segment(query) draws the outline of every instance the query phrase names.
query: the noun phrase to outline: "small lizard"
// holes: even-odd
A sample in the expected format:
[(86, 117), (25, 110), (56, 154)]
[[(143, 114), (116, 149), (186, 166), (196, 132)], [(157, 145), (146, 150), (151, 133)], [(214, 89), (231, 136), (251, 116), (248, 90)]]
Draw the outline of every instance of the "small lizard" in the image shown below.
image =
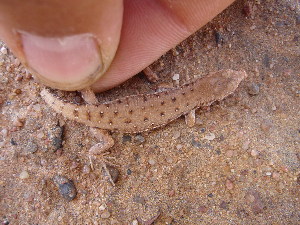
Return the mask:
[[(93, 104), (79, 105), (66, 102), (53, 95), (48, 89), (41, 90), (41, 96), (50, 107), (67, 118), (85, 124), (89, 126), (107, 130), (117, 131), (123, 133), (137, 133), (149, 130), (163, 126), (183, 115), (187, 115), (190, 112), (202, 106), (208, 106), (214, 102), (219, 101), (223, 99), (234, 92), (240, 83), (247, 75), (245, 71), (223, 70), (210, 74), (202, 78), (196, 79), (179, 87), (160, 92), (145, 94), (133, 95), (107, 102), (98, 104), (95, 96), (86, 101)], [(93, 154), (102, 153), (113, 145), (112, 139), (102, 138), (102, 142), (97, 149), (93, 148)], [(104, 134), (103, 131), (98, 137)], [(89, 91), (89, 96), (93, 93)]]

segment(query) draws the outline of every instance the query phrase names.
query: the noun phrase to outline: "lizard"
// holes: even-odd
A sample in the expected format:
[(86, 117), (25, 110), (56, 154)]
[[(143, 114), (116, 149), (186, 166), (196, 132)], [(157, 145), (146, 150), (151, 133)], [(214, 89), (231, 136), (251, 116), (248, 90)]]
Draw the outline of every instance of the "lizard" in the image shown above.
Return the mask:
[[(228, 69), (229, 70), (222, 70), (209, 74), (202, 78), (195, 79), (181, 86), (163, 91), (146, 94), (133, 95), (99, 104), (94, 93), (89, 89), (83, 91), (83, 98), (90, 104), (80, 105), (64, 101), (54, 95), (46, 88), (41, 91), (41, 96), (44, 100), (53, 110), (67, 118), (94, 128), (100, 128), (101, 130), (92, 129), (96, 137), (102, 141), (98, 144), (90, 149), (90, 154), (101, 154), (113, 146), (114, 142), (103, 130), (110, 130), (114, 132), (129, 133), (138, 133), (154, 129), (165, 125), (183, 115), (187, 115), (202, 106), (208, 106), (216, 101), (220, 101), (234, 92), (240, 83), (247, 75), (245, 71), (236, 71)], [(103, 164), (104, 168), (108, 174), (107, 168)]]

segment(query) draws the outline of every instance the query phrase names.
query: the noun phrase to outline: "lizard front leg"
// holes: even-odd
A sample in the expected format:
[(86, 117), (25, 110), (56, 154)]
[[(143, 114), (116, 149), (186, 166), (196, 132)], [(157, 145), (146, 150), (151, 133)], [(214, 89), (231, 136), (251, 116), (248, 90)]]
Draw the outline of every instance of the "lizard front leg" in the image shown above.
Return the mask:
[[(109, 156), (107, 156), (111, 153), (107, 151), (114, 145), (114, 141), (110, 134), (105, 130), (97, 128), (92, 128), (91, 126), (90, 130), (93, 135), (99, 142), (95, 145), (90, 148), (89, 152), (89, 156), (92, 170), (94, 170), (93, 164), (92, 161), (92, 156), (97, 156), (97, 158), (101, 164), (101, 166), (107, 176), (108, 176), (109, 180), (114, 187), (115, 185), (116, 179), (114, 180), (111, 175), (111, 171), (108, 169), (108, 165), (111, 167), (116, 165), (110, 161), (115, 159), (114, 158)], [(83, 98), (86, 102), (88, 104), (97, 105), (98, 101), (94, 93), (90, 88), (87, 88), (81, 91), (81, 93)]]

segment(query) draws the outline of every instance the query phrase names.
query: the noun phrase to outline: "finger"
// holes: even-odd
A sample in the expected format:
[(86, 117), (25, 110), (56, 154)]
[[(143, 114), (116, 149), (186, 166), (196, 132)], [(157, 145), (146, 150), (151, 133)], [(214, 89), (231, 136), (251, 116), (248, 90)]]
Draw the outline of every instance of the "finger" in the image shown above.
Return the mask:
[(124, 0), (124, 16), (120, 44), (118, 50), (111, 66), (105, 75), (98, 80), (93, 86), (94, 91), (99, 92), (113, 87), (125, 81), (143, 69), (157, 59), (167, 51), (185, 39), (208, 22), (235, 0), (190, 0), (180, 1), (158, 0), (148, 0), (138, 1)]
[(77, 90), (87, 86), (94, 82), (107, 70), (115, 54), (119, 42), (123, 13), (123, 0), (83, 0), (51, 0), (47, 1), (29, 0), (24, 1), (16, 0), (0, 0), (0, 36), (20, 60), (31, 69), (40, 81), (51, 87), (68, 90)]

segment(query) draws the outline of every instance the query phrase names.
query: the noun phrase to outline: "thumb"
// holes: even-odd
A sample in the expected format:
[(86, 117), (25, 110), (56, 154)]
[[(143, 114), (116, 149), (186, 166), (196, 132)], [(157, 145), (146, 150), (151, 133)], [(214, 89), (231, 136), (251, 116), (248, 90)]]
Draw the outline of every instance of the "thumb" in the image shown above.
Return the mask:
[(47, 1), (37, 4), (35, 0), (20, 1), (18, 0), (4, 0), (0, 2), (0, 36), (6, 43), (14, 53), (26, 66), (30, 68), (38, 80), (50, 87), (66, 90), (78, 90), (90, 85), (105, 73), (110, 64), (114, 56), (119, 43), (123, 12), (123, 0), (104, 0), (100, 1), (96, 0), (66, 0), (62, 1), (58, 0)]

